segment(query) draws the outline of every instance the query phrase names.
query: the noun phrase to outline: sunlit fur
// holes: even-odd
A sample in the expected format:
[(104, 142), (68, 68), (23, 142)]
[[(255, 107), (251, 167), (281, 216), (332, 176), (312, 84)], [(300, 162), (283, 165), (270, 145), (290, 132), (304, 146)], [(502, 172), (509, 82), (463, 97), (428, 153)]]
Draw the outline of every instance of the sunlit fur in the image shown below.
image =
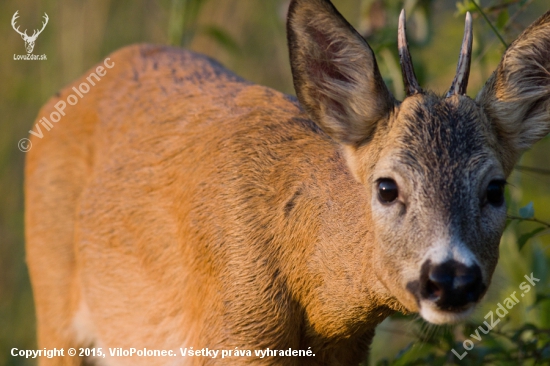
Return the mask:
[[(220, 349), (313, 349), (315, 357), (296, 359), (291, 357), (254, 359), (258, 365), (356, 365), (366, 357), (377, 324), (394, 311), (418, 312), (437, 324), (462, 319), (472, 306), (450, 313), (435, 309), (432, 303), (423, 303), (407, 288), (418, 279), (422, 261), (452, 259), (480, 264), (484, 283), (488, 286), (498, 258), (498, 245), (505, 221), (505, 206), (494, 207), (484, 201), (488, 181), (507, 177), (521, 152), (550, 130), (548, 110), (548, 54), (550, 14), (546, 14), (508, 49), (500, 66), (476, 102), (465, 96), (440, 97), (426, 91), (396, 102), (383, 83), (372, 51), (327, 0), (296, 0), (291, 2), (288, 25), (290, 56), (298, 99), (246, 82), (204, 56), (175, 48), (147, 45), (129, 46), (109, 56), (115, 65), (75, 106), (66, 106), (66, 116), (41, 139), (32, 136), (33, 149), (27, 153), (25, 197), (27, 255), (37, 312), (38, 348), (103, 347), (174, 349), (185, 347)], [(392, 204), (382, 204), (377, 196), (377, 179), (393, 178), (399, 186), (399, 198)], [(157, 365), (170, 363), (162, 357), (107, 358), (101, 359), (102, 365)], [(48, 116), (85, 78), (72, 82), (42, 108), (37, 117)], [(248, 364), (250, 359), (213, 360), (197, 357), (168, 361), (191, 365)], [(81, 365), (85, 360), (78, 357), (41, 358), (40, 365)], [(539, 53), (529, 52), (526, 45), (538, 45)], [(537, 87), (522, 82), (523, 78), (535, 80)]]

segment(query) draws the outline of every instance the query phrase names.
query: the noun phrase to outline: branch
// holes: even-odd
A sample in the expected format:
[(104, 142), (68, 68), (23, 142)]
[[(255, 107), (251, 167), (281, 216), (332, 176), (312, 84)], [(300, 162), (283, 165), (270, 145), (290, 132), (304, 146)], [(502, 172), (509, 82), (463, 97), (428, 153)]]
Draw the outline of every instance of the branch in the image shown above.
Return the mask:
[(485, 10), (488, 12), (492, 12), (497, 11), (510, 6), (516, 4), (522, 0), (509, 0), (511, 1), (500, 3), (502, 4), (498, 4), (491, 6), (486, 7)]
[(549, 228), (550, 228), (550, 223), (534, 218), (525, 218), (518, 216), (511, 215), (507, 215), (507, 218), (511, 220), (527, 221), (534, 222), (541, 224)]
[(505, 30), (509, 28), (513, 23), (516, 18), (523, 12), (524, 12), (529, 5), (533, 2), (533, 0), (529, 0), (509, 18), (508, 21), (503, 28), (503, 30)]
[[(527, 2), (510, 17), (507, 22), (503, 27), (503, 31), (507, 31), (514, 22), (514, 20), (534, 1), (532, 0), (527, 0)], [(481, 59), (485, 56), (496, 40), (492, 40), (490, 44), (486, 46), (484, 50), (477, 56), (474, 62), (479, 63)]]
[(519, 165), (514, 168), (519, 171), (523, 171), (530, 172), (543, 175), (550, 175), (550, 171), (549, 169), (545, 169), (533, 167), (523, 166)]
[(483, 10), (477, 3), (475, 0), (471, 0), (472, 2), (489, 25), (492, 29), (495, 34), (504, 46), (506, 48), (508, 47), (507, 43), (504, 40), (498, 31), (493, 25)]

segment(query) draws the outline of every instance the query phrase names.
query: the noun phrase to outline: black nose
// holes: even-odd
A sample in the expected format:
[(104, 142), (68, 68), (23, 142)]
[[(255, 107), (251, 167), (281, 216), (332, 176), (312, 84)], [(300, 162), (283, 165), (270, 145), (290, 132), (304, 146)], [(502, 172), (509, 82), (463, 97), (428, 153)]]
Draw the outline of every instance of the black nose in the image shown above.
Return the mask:
[(463, 264), (453, 260), (447, 261), (441, 264), (434, 265), (428, 260), (421, 266), (420, 287), (420, 294), (422, 298), (433, 301), (440, 309), (447, 310), (454, 310), (459, 309), (469, 303), (477, 301), (485, 290), (480, 269), (478, 265), (473, 265), (468, 267)]

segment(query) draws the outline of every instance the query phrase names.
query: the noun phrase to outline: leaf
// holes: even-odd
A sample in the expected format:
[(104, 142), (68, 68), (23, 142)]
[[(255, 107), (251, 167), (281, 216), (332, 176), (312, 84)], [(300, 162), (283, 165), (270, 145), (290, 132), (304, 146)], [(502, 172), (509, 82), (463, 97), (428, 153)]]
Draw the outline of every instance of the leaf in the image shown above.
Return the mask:
[(184, 3), (180, 0), (172, 0), (170, 9), (169, 13), (168, 26), (168, 33), (169, 43), (172, 45), (180, 45), (184, 29), (183, 16), (182, 18)]
[(473, 12), (477, 12), (476, 6), (472, 4), (470, 0), (465, 0), (461, 3), (462, 2), (456, 2), (457, 11), (454, 16), (460, 15), (464, 15), (467, 11)]
[(196, 33), (198, 19), (203, 8), (207, 0), (172, 0), (169, 14), (168, 27), (168, 36), (170, 44), (181, 46), (188, 46), (193, 39)]
[(525, 219), (529, 219), (533, 218), (535, 213), (534, 208), (533, 202), (531, 201), (525, 206), (519, 209), (519, 216)]
[(520, 341), (523, 334), (528, 331), (532, 331), (536, 333), (538, 330), (537, 326), (533, 324), (529, 323), (525, 323), (520, 327), (515, 330), (514, 334), (510, 337), (509, 338), (511, 341), (516, 342)]
[(520, 236), (517, 243), (518, 245), (518, 250), (521, 250), (524, 245), (528, 242), (528, 240), (532, 238), (537, 234), (546, 229), (543, 227), (539, 227), (528, 233), (524, 234)]
[(507, 23), (510, 17), (509, 18), (509, 13), (507, 9), (504, 9), (504, 10), (500, 12), (498, 16), (495, 24), (497, 28), (502, 30)]
[(550, 294), (540, 294), (540, 293), (536, 295), (535, 303), (534, 301), (533, 307), (537, 305), (538, 305), (538, 303), (546, 300), (550, 300)]
[(201, 32), (215, 40), (216, 42), (230, 52), (236, 54), (240, 53), (240, 48), (238, 44), (231, 35), (222, 29), (218, 27), (213, 25), (202, 27)]

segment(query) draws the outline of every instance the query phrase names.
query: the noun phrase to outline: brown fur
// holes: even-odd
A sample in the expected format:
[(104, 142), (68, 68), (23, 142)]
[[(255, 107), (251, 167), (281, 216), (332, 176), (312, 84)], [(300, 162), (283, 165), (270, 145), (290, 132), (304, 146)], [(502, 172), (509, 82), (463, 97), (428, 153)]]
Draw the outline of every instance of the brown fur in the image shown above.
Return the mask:
[[(344, 74), (336, 75), (329, 61), (327, 72), (341, 81), (325, 83), (299, 69), (305, 60), (292, 59), (297, 92), (309, 115), (292, 98), (270, 89), (247, 83), (205, 57), (174, 48), (146, 45), (129, 46), (109, 56), (115, 65), (77, 105), (67, 107), (65, 117), (41, 139), (33, 137), (26, 167), (26, 224), (27, 254), (37, 310), (39, 348), (86, 346), (161, 349), (185, 347), (220, 349), (313, 349), (315, 358), (233, 358), (229, 359), (176, 358), (185, 365), (233, 364), (324, 365), (353, 365), (365, 358), (376, 325), (394, 311), (419, 311), (418, 301), (406, 288), (407, 281), (414, 279), (430, 241), (442, 233), (458, 237), (480, 260), (487, 284), (496, 263), (504, 217), (490, 208), (480, 208), (480, 195), (490, 174), (483, 168), (490, 165), (497, 174), (509, 174), (512, 161), (526, 145), (508, 137), (498, 119), (489, 119), (471, 99), (460, 95), (445, 99), (424, 92), (397, 103), (381, 82), (372, 51), (345, 28), (329, 3), (320, 0), (298, 0), (291, 7), (296, 19), (304, 19), (302, 12), (325, 19), (320, 28), (329, 27), (340, 42)], [(405, 219), (399, 205), (391, 212), (376, 203), (375, 180), (388, 172), (395, 175), (410, 213)], [(108, 365), (165, 364), (176, 360), (159, 358), (108, 358), (95, 361)], [(290, 34), (291, 45), (303, 59), (318, 51), (313, 43), (302, 43), (308, 32)], [(547, 16), (519, 39), (549, 42)], [(38, 118), (51, 114), (57, 101), (65, 99), (85, 78), (73, 82), (42, 108)], [(536, 135), (538, 139), (550, 128), (548, 115), (536, 119), (542, 126), (524, 128), (514, 136)], [(85, 360), (75, 357), (40, 359), (40, 365), (80, 365)], [(319, 106), (311, 93), (311, 82), (327, 91)], [(484, 110), (492, 110), (491, 91), (482, 95)], [(501, 90), (496, 85), (508, 85), (496, 75), (487, 90)], [(512, 45), (498, 70), (506, 69), (505, 60), (517, 51)], [(351, 64), (345, 49), (363, 58)], [(535, 105), (548, 107), (546, 96)], [(364, 68), (364, 79), (360, 79), (356, 67)], [(534, 142), (534, 136), (520, 140)], [(324, 10), (313, 11), (320, 3)]]
[(507, 172), (511, 170), (521, 153), (528, 149), (531, 145), (549, 133), (550, 97), (550, 11), (536, 21), (513, 42), (503, 57), (500, 64), (477, 97), (476, 100), (484, 109), (489, 118), (493, 120), (497, 135), (502, 145), (501, 154), (506, 157), (505, 167)]

